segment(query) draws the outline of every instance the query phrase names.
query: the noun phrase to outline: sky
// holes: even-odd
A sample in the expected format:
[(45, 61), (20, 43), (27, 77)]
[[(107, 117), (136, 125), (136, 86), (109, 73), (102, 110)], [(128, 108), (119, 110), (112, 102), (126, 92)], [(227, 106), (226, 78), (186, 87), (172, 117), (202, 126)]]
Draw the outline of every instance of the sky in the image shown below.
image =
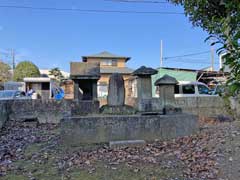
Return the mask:
[[(200, 28), (193, 27), (188, 18), (181, 14), (148, 14), (130, 13), (126, 14), (122, 13), (106, 13), (67, 11), (54, 11), (25, 9), (5, 8), (0, 7), (0, 59), (10, 62), (9, 56), (4, 55), (9, 49), (13, 49), (17, 52), (16, 61), (28, 60), (33, 62), (41, 69), (57, 67), (69, 72), (70, 65), (70, 61), (81, 61), (81, 56), (95, 54), (104, 51), (123, 56), (130, 56), (131, 60), (127, 64), (127, 66), (135, 69), (143, 65), (155, 68), (160, 67), (160, 41), (163, 40), (163, 67), (170, 67), (194, 69), (199, 69), (207, 67), (211, 65), (210, 45), (204, 41), (209, 35)], [(103, 0), (19, 0), (0, 0), (0, 6), (24, 6), (40, 8), (75, 8), (89, 10), (125, 11), (172, 12), (180, 13), (184, 12), (182, 7), (173, 5), (168, 3), (125, 3)], [(209, 51), (209, 53), (185, 57), (164, 59), (169, 57), (202, 52)], [(218, 68), (218, 58), (215, 54), (215, 68)]]

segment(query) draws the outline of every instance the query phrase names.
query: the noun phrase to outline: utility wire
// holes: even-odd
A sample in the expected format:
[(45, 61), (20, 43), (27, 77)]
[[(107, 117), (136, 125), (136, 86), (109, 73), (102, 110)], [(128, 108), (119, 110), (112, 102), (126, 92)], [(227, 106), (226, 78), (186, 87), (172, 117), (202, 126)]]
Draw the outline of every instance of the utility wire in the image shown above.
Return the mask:
[(141, 3), (156, 4), (165, 4), (169, 2), (161, 1), (152, 1), (138, 0), (104, 0), (107, 1), (111, 2), (124, 3)]
[[(192, 64), (201, 65), (205, 64), (206, 66), (206, 64), (211, 65), (210, 61), (209, 63), (205, 62), (178, 62), (180, 61), (176, 62), (170, 61), (172, 62), (166, 62), (170, 64), (176, 63), (180, 64), (178, 63), (188, 64)], [(220, 63), (215, 63), (213, 64), (217, 65)]]
[(122, 10), (106, 10), (88, 9), (70, 8), (60, 8), (44, 7), (40, 7), (24, 6), (20, 6), (4, 5), (0, 5), (0, 8), (18, 9), (38, 10), (51, 11), (64, 11), (88, 13), (114, 13), (131, 14), (169, 14), (180, 15), (184, 15), (184, 13), (178, 12), (171, 12), (165, 11), (167, 12), (161, 11), (140, 11)]
[(202, 51), (204, 52), (195, 53), (182, 55), (176, 56), (166, 57), (163, 59), (169, 59), (183, 57), (194, 56), (204, 54), (211, 53), (208, 51)]

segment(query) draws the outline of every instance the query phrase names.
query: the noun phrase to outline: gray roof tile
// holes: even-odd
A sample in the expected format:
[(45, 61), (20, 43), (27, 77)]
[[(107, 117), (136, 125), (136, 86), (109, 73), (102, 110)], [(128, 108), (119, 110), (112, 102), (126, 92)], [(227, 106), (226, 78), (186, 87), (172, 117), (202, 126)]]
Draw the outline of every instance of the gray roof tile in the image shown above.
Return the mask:
[(103, 51), (103, 52), (96, 54), (86, 56), (82, 56), (84, 62), (86, 59), (87, 58), (92, 58), (90, 57), (95, 58), (122, 58), (126, 59), (127, 62), (130, 58), (131, 57), (116, 55), (106, 51)]

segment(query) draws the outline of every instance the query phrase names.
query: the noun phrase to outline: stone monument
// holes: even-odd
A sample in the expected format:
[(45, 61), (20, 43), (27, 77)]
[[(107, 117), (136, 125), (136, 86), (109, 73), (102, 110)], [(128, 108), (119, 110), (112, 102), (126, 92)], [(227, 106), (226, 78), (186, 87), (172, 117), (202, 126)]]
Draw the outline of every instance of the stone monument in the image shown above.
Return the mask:
[(151, 112), (152, 110), (152, 81), (151, 76), (158, 73), (158, 71), (154, 69), (149, 67), (141, 66), (140, 68), (134, 71), (132, 75), (136, 76), (137, 78), (137, 102), (138, 110), (142, 112)]
[(125, 104), (125, 91), (124, 80), (121, 74), (117, 73), (113, 73), (115, 74), (112, 74), (109, 80), (108, 94), (107, 101), (107, 105), (105, 105), (100, 108), (100, 112), (103, 114), (113, 114), (117, 115), (128, 114), (135, 114), (136, 112), (133, 107), (126, 105)]
[(115, 73), (110, 77), (108, 91), (107, 104), (110, 106), (123, 106), (125, 101), (125, 93), (124, 80), (121, 74)]
[(159, 89), (159, 97), (163, 103), (163, 113), (166, 114), (178, 113), (181, 112), (181, 109), (176, 107), (174, 92), (175, 85), (179, 84), (178, 83), (178, 81), (174, 78), (168, 75), (164, 75), (164, 76), (155, 81), (154, 85), (158, 87)]

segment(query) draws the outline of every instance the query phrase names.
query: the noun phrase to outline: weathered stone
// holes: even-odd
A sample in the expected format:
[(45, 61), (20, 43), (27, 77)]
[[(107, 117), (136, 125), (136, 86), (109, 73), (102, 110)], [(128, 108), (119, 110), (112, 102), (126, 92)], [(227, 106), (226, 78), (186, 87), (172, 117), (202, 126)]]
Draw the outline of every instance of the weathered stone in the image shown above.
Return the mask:
[(176, 79), (168, 75), (164, 75), (163, 77), (158, 79), (154, 84), (156, 85), (154, 86), (158, 86), (159, 95), (159, 99), (160, 98), (163, 100), (164, 110), (165, 113), (170, 113), (179, 112), (179, 108), (175, 108), (175, 94), (174, 89), (175, 85), (179, 82)]
[(178, 82), (175, 78), (170, 76), (166, 74), (164, 76), (155, 81), (154, 85), (156, 86), (167, 85), (176, 85)]
[(146, 144), (146, 141), (142, 140), (128, 140), (126, 141), (110, 141), (109, 145), (111, 149), (112, 148), (118, 148), (129, 147), (142, 146)]
[(124, 80), (121, 74), (117, 73), (115, 73), (111, 75), (109, 82), (108, 93), (107, 102), (109, 106), (123, 106), (125, 101), (125, 93)]
[[(137, 109), (140, 111), (153, 111), (152, 105), (151, 101), (146, 101), (150, 103), (146, 103), (145, 99), (151, 99), (152, 97), (152, 84), (151, 75), (153, 75), (157, 73), (158, 71), (154, 69), (147, 67), (143, 66), (133, 72), (133, 76), (137, 76), (137, 100), (138, 104), (137, 105)], [(145, 101), (145, 103), (144, 104), (141, 102)]]
[(137, 76), (150, 76), (158, 73), (158, 71), (154, 69), (149, 67), (142, 66), (136, 70), (132, 73), (132, 75)]
[(182, 113), (182, 109), (181, 108), (169, 105), (166, 105), (163, 109), (163, 114), (181, 114)]
[(100, 64), (98, 63), (77, 62), (71, 62), (70, 67), (70, 73), (71, 71), (70, 77), (74, 82), (74, 99), (85, 100), (97, 100), (97, 82), (100, 78)]
[(1, 100), (0, 103), (0, 131), (1, 129), (4, 125), (5, 123), (8, 119), (10, 112), (10, 110), (8, 106), (7, 101), (3, 100)]
[(65, 116), (78, 115), (97, 114), (99, 113), (99, 101), (83, 101), (67, 100), (57, 101), (52, 99), (46, 100), (36, 99), (38, 100), (0, 100), (0, 129), (8, 119), (10, 120), (22, 122), (36, 120), (40, 123), (59, 123)]
[(136, 114), (136, 110), (132, 107), (127, 105), (119, 106), (113, 106), (105, 105), (100, 108), (100, 113), (102, 114), (123, 115), (127, 115)]
[(112, 141), (137, 140), (142, 139), (140, 140), (152, 141), (156, 139), (169, 139), (189, 135), (198, 131), (198, 120), (197, 116), (193, 115), (183, 114), (178, 114), (176, 115), (161, 115), (145, 116), (137, 115), (105, 116), (90, 116), (68, 117), (61, 121), (61, 137), (62, 145), (67, 147), (76, 146), (76, 147), (80, 145), (85, 144), (106, 143)]

